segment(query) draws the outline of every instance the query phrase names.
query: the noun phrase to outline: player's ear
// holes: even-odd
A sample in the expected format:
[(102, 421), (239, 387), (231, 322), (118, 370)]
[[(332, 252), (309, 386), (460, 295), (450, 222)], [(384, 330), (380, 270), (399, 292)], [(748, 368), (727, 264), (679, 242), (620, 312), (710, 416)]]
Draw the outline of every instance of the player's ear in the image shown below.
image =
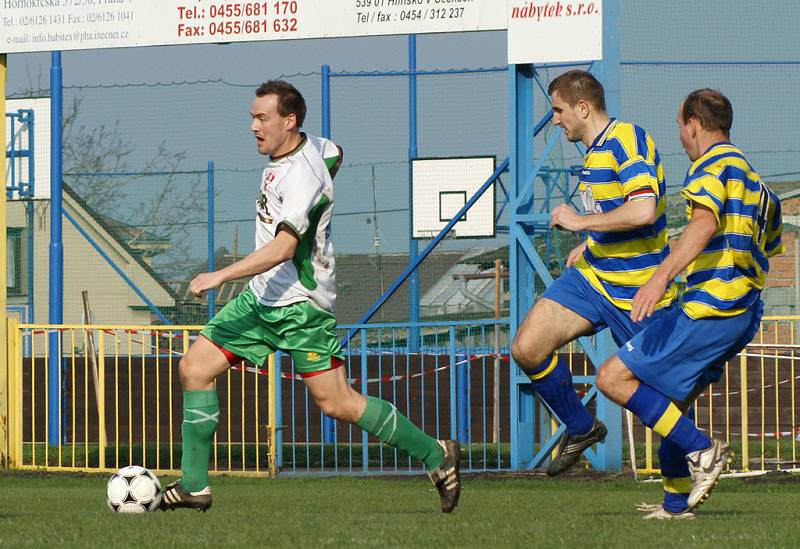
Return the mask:
[(694, 117), (690, 117), (687, 123), (689, 127), (689, 133), (692, 139), (696, 138), (699, 131), (701, 127), (701, 125), (698, 119)]
[(589, 117), (590, 112), (589, 103), (582, 99), (579, 99), (576, 105), (576, 110), (580, 117), (584, 119)]
[(294, 113), (290, 113), (285, 117), (284, 121), (285, 125), (285, 129), (289, 130), (295, 127), (296, 127), (297, 121), (296, 115)]

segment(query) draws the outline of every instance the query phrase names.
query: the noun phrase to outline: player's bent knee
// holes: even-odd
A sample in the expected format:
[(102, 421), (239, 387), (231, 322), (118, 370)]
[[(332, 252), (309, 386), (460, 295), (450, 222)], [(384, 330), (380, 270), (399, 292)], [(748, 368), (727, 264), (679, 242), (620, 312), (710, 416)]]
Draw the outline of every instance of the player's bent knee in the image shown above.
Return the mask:
[(359, 421), (361, 411), (358, 400), (352, 398), (348, 398), (347, 395), (332, 395), (323, 397), (316, 397), (315, 401), (322, 413), (329, 417), (336, 419), (353, 423)]
[(186, 384), (192, 381), (192, 369), (190, 361), (184, 356), (179, 362), (179, 367), (178, 369), (180, 382), (182, 386), (186, 386)]
[(201, 365), (187, 357), (183, 357), (179, 363), (179, 375), (180, 381), (183, 387), (191, 386), (195, 386), (199, 384), (205, 384), (213, 381), (213, 376), (209, 378), (209, 375)]
[(612, 376), (609, 370), (608, 364), (604, 363), (598, 370), (596, 373), (596, 377), (595, 381), (597, 387), (601, 392), (606, 393), (611, 385), (610, 379)]
[(331, 418), (343, 420), (350, 420), (350, 416), (346, 404), (339, 399), (333, 398), (321, 398), (316, 401), (322, 412), (322, 413)]
[(527, 363), (527, 359), (525, 355), (522, 350), (521, 346), (517, 337), (515, 337), (512, 343), (511, 352), (513, 358), (516, 363), (520, 365), (524, 365)]
[(552, 353), (535, 352), (534, 350), (520, 342), (519, 338), (517, 336), (512, 343), (511, 354), (518, 366), (528, 369), (535, 367), (549, 357)]
[(621, 384), (634, 378), (634, 376), (616, 356), (614, 356), (603, 363), (596, 373), (596, 383), (598, 390), (607, 395), (613, 392)]

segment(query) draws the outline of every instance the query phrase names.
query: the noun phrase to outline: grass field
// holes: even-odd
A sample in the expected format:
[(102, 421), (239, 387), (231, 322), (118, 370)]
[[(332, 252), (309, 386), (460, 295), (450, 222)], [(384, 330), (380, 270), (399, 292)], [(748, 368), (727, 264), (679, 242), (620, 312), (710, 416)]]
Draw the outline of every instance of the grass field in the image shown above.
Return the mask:
[(465, 477), (461, 503), (451, 516), (438, 511), (438, 498), (432, 486), (422, 477), (394, 478), (300, 478), (271, 480), (224, 477), (213, 478), (214, 506), (207, 514), (187, 511), (141, 515), (115, 515), (107, 509), (104, 499), (106, 476), (0, 473), (0, 547), (89, 547), (204, 546), (336, 547), (369, 546), (390, 547), (702, 547), (796, 547), (800, 541), (800, 477), (785, 474), (747, 479), (724, 479), (710, 500), (700, 508), (698, 518), (692, 521), (644, 522), (633, 506), (640, 501), (657, 502), (660, 498), (659, 483), (636, 483), (626, 478), (598, 476), (552, 480), (541, 476)]

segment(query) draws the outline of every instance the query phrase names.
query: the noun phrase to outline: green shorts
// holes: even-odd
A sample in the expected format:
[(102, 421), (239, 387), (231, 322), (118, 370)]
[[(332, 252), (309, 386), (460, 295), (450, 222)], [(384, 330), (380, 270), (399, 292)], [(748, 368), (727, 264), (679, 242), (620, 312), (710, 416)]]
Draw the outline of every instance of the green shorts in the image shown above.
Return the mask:
[(293, 360), (297, 371), (303, 376), (308, 376), (341, 366), (343, 356), (335, 332), (336, 321), (334, 315), (318, 308), (306, 301), (279, 307), (269, 307), (261, 304), (248, 287), (214, 316), (200, 333), (219, 347), (238, 357), (242, 357), (258, 365), (264, 364), (268, 356), (277, 350), (288, 352)]

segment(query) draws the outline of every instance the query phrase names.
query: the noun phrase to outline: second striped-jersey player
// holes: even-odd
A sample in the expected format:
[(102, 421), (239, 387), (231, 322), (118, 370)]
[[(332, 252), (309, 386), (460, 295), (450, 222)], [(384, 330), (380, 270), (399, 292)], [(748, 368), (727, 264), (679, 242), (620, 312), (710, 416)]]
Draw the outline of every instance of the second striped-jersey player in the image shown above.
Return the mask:
[(692, 203), (702, 204), (714, 213), (717, 220), (717, 230), (703, 252), (687, 267), (686, 290), (682, 296), (681, 305), (687, 315), (694, 319), (709, 317), (726, 317), (740, 315), (758, 300), (769, 268), (768, 258), (783, 252), (781, 240), (782, 227), (780, 202), (775, 194), (766, 186), (738, 148), (728, 142), (722, 142), (712, 147), (693, 163), (686, 176), (682, 192), (687, 201), (687, 216), (691, 221)]

